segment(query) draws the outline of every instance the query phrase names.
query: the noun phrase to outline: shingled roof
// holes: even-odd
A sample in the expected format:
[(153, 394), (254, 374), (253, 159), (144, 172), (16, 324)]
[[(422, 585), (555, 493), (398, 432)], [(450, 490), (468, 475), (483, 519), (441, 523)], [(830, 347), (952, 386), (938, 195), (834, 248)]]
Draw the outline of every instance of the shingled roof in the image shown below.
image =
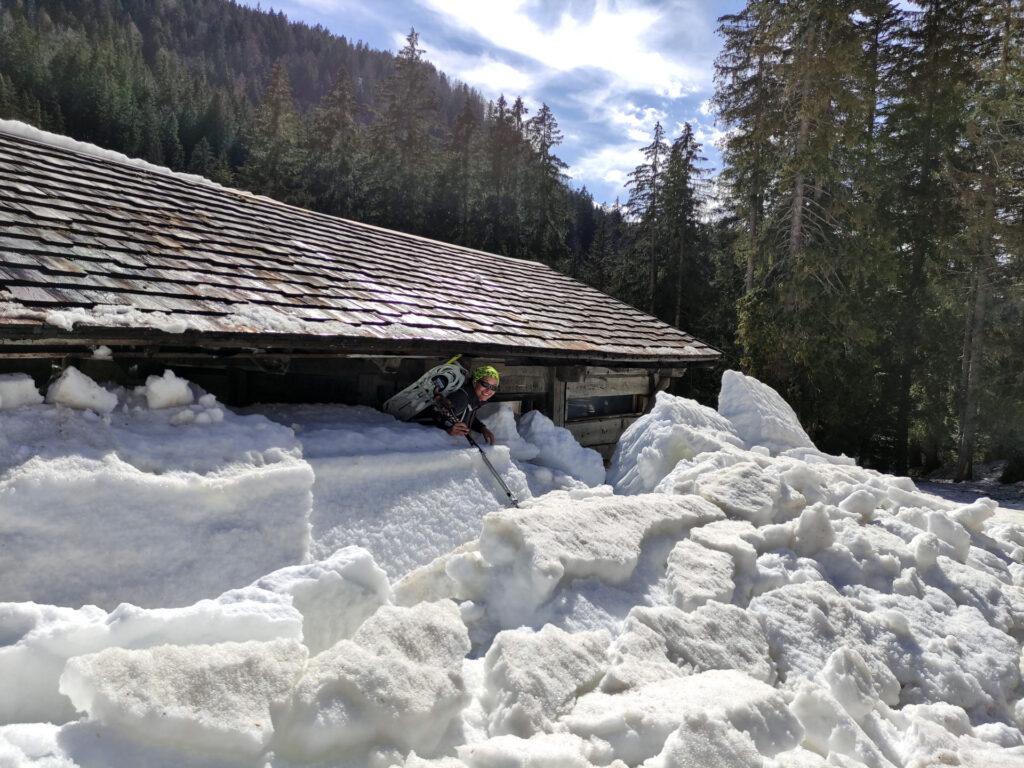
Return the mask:
[(200, 345), (318, 349), (353, 354), (388, 354), (468, 352), (601, 362), (676, 364), (717, 359), (720, 353), (687, 334), (536, 262), (495, 255), (329, 216), (149, 165), (12, 122), (0, 121), (0, 342), (144, 341)]

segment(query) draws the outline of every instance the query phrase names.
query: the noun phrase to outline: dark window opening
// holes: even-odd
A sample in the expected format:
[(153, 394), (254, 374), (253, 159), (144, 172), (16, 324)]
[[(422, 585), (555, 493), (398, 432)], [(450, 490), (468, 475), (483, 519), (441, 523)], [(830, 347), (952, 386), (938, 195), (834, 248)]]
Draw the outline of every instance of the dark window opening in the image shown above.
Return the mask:
[(573, 420), (618, 415), (634, 414), (638, 412), (636, 395), (614, 395), (610, 396), (600, 396), (569, 399), (567, 405), (567, 420)]

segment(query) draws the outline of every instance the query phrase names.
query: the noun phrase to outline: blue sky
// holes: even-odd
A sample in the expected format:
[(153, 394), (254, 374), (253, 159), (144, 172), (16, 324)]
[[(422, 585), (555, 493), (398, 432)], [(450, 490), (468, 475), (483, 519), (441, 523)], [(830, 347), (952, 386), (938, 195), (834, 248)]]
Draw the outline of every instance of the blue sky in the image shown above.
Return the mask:
[(293, 19), (321, 24), (334, 32), (379, 48), (397, 51), (411, 25), (420, 33), (427, 59), (449, 75), (470, 84), (488, 98), (522, 96), (532, 114), (543, 101), (552, 108), (566, 137), (557, 153), (567, 162), (574, 185), (585, 185), (601, 203), (625, 197), (625, 175), (640, 161), (639, 148), (648, 142), (654, 123), (659, 119), (673, 138), (684, 121), (692, 122), (712, 167), (719, 159), (714, 143), (722, 134), (706, 104), (713, 91), (713, 61), (721, 43), (715, 33), (717, 16), (742, 8), (740, 0), (646, 2), (642, 0), (501, 0), (284, 0), (273, 5)]

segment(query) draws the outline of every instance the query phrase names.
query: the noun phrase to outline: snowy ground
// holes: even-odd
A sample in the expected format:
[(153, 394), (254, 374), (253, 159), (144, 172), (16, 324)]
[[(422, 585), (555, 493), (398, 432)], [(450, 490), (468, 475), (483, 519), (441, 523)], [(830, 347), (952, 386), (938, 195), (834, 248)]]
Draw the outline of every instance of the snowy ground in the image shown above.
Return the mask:
[(758, 766), (776, 768), (827, 766), (1024, 766), (1021, 640), (1024, 635), (1024, 518), (985, 499), (945, 499), (913, 484), (818, 452), (777, 393), (736, 372), (726, 373), (717, 411), (666, 394), (623, 436), (603, 484), (593, 457), (538, 414), (515, 423), (507, 410), (488, 417), (502, 444), (489, 454), (525, 503), (511, 510), (472, 452), (436, 430), (401, 424), (368, 409), (272, 406), (237, 415), (171, 373), (134, 392), (106, 391), (71, 369), (42, 399), (25, 377), (0, 377), (0, 595), (0, 661), (0, 768), (396, 766), (407, 768)]

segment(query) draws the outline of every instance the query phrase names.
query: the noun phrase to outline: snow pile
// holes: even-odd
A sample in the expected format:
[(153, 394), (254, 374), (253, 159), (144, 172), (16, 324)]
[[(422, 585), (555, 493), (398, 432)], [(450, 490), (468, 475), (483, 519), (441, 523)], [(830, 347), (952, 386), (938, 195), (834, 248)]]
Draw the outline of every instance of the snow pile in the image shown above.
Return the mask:
[(42, 403), (44, 399), (37, 389), (31, 376), (19, 373), (13, 374), (0, 374), (0, 408), (11, 409), (26, 405), (34, 405)]
[[(197, 405), (149, 410), (147, 395), (105, 389), (74, 368), (67, 368), (48, 390), (48, 403), (0, 410), (0, 565), (1, 599), (18, 601), (29, 600), (75, 607), (91, 603), (110, 609), (124, 600), (142, 606), (181, 606), (244, 584), (277, 568), (302, 561), (308, 553), (312, 474), (291, 431), (258, 416), (241, 417), (223, 411), (208, 394)], [(174, 389), (185, 383), (171, 377)]]
[[(291, 405), (270, 405), (250, 409), (294, 429), (306, 459), (313, 468), (312, 554), (324, 558), (336, 549), (350, 544), (365, 547), (388, 573), (397, 577), (428, 563), (478, 535), (483, 515), (508, 503), (503, 490), (486, 468), (477, 450), (460, 437), (452, 437), (432, 426), (400, 422), (391, 416), (366, 407)], [(517, 423), (508, 405), (489, 405), (484, 421), (495, 434), (497, 444), (491, 448), (478, 438), (492, 464), (520, 501), (556, 488), (582, 488), (604, 482), (604, 469), (599, 453), (579, 446), (569, 431), (556, 426), (540, 412), (530, 412)]]
[(81, 410), (91, 410), (101, 414), (109, 414), (118, 404), (117, 395), (105, 389), (70, 365), (63, 371), (58, 379), (49, 387), (46, 398), (46, 402)]
[(538, 451), (532, 462), (578, 479), (590, 487), (597, 486), (605, 482), (605, 471), (602, 458), (597, 451), (579, 445), (569, 430), (557, 426), (544, 414), (537, 410), (526, 413), (519, 421), (518, 428), (522, 439), (536, 446)]
[(143, 389), (149, 409), (158, 409), (189, 405), (193, 402), (194, 397), (187, 381), (179, 378), (170, 370), (165, 370), (163, 376), (149, 376)]
[[(368, 549), (383, 569), (395, 577), (426, 563), (477, 535), (483, 515), (507, 502), (503, 491), (485, 467), (477, 451), (462, 438), (453, 438), (435, 427), (400, 422), (389, 415), (365, 407), (276, 405), (258, 408), (259, 412), (293, 429), (315, 477), (311, 518), (313, 557), (324, 558), (342, 546), (355, 545)], [(489, 459), (515, 494), (524, 499), (530, 496), (525, 477), (514, 465), (505, 446), (486, 449)]]
[[(21, 603), (0, 607), (0, 708), (15, 720), (20, 694), (39, 723), (0, 726), (0, 764), (41, 768), (152, 765), (198, 768), (361, 766), (410, 768), (756, 766), (763, 768), (921, 768), (934, 765), (1007, 766), (1024, 764), (1024, 686), (1020, 669), (1024, 618), (1024, 521), (986, 500), (957, 505), (922, 492), (910, 480), (882, 475), (786, 439), (771, 395), (748, 381), (733, 399), (737, 414), (762, 413), (758, 434), (698, 405), (663, 394), (652, 417), (619, 446), (617, 485), (650, 492), (614, 495), (609, 487), (560, 489), (510, 510), (495, 503), (470, 539), (402, 577), (392, 588), (367, 550), (343, 549), (316, 563), (290, 565), (212, 600), (177, 609), (70, 609)], [(321, 408), (305, 416), (306, 449), (339, 462), (377, 456), (401, 438), (395, 425), (353, 408), (344, 420)], [(404, 428), (406, 452), (424, 458), (461, 451), (437, 446), (444, 433)]]
[(789, 404), (773, 389), (753, 378), (732, 369), (723, 374), (718, 410), (732, 424), (735, 431), (743, 440), (747, 447), (765, 446), (774, 454), (790, 449), (815, 447)]
[(507, 403), (490, 403), (483, 406), (478, 413), (481, 421), (492, 431), (498, 444), (508, 446), (512, 459), (518, 462), (531, 461), (537, 457), (540, 452), (539, 447), (523, 438), (520, 434), (512, 408)]
[(660, 480), (673, 469), (680, 460), (693, 458), (697, 454), (721, 449), (728, 445), (743, 446), (742, 442), (729, 421), (714, 411), (693, 401), (658, 391), (653, 409), (633, 423), (621, 437), (611, 461), (608, 473), (608, 481), (620, 493), (641, 493), (653, 491)]
[(92, 605), (77, 609), (30, 603), (0, 603), (0, 706), (0, 723), (37, 720), (62, 723), (74, 716), (70, 701), (58, 692), (58, 680), (67, 659), (111, 648), (141, 649), (163, 644), (187, 646), (254, 640), (292, 639), (302, 641), (312, 656), (353, 635), (365, 619), (392, 600), (389, 582), (367, 551), (353, 547), (340, 550), (327, 560), (280, 569), (245, 587), (181, 608), (143, 609), (125, 602), (109, 613)]

